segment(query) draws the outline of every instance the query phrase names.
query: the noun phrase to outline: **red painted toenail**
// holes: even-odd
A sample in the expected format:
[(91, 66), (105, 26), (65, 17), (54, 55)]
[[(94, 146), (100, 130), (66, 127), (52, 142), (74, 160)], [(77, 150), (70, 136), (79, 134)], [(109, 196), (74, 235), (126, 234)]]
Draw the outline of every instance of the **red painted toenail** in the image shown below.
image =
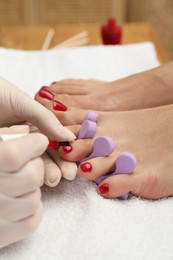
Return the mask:
[(80, 163), (80, 167), (83, 172), (91, 172), (92, 170), (92, 165), (90, 163), (86, 162), (81, 164)]
[(53, 100), (53, 109), (59, 111), (67, 111), (67, 107), (63, 104), (62, 103), (55, 100)]
[(57, 83), (57, 81), (55, 81), (50, 84), (53, 85)]
[(45, 98), (51, 100), (53, 100), (54, 96), (55, 95), (46, 88), (48, 87), (43, 86), (39, 91), (39, 93), (38, 93), (40, 97)]
[(72, 146), (62, 146), (63, 151), (66, 153), (70, 153), (72, 150)]
[(48, 86), (42, 86), (40, 89), (40, 90), (43, 89), (48, 89)]
[(109, 191), (109, 187), (107, 183), (102, 184), (100, 187), (99, 185), (99, 190), (101, 194), (104, 194), (108, 192)]

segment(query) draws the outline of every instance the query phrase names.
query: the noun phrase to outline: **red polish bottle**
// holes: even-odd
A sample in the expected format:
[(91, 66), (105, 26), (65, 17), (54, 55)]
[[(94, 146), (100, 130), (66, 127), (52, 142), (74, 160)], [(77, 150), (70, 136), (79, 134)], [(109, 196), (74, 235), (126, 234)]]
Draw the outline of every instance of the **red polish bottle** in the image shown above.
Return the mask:
[(120, 26), (117, 26), (116, 21), (117, 20), (113, 18), (109, 18), (106, 25), (103, 25), (101, 28), (101, 32), (102, 40), (105, 45), (111, 45), (120, 44), (121, 42), (122, 34), (122, 30)]

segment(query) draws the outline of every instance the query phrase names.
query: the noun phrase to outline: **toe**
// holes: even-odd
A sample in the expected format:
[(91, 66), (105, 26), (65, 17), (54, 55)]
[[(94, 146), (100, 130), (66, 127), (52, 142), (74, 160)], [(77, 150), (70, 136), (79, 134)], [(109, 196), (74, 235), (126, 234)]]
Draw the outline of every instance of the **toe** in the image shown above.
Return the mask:
[(86, 161), (81, 163), (78, 168), (78, 172), (80, 176), (85, 178), (89, 180), (94, 180), (102, 176), (107, 174), (115, 169), (115, 160), (113, 157), (109, 156), (105, 157), (97, 157)]
[(104, 180), (98, 185), (97, 190), (99, 194), (106, 198), (116, 198), (128, 193), (129, 192), (134, 190), (138, 184), (137, 180), (136, 179), (133, 174), (129, 175), (130, 174), (125, 174), (121, 175), (117, 175), (109, 177)]
[(84, 139), (86, 140), (80, 139), (82, 140), (78, 140), (70, 144), (70, 146), (64, 146), (59, 148), (58, 152), (61, 158), (63, 158), (65, 160), (73, 162), (79, 161), (84, 158), (91, 154), (92, 152), (93, 143), (93, 139)]
[(34, 99), (38, 102), (44, 106), (48, 103), (55, 97), (54, 93), (49, 91), (48, 89), (47, 91), (47, 87), (44, 86), (40, 88), (40, 89), (35, 95)]
[(55, 114), (55, 115), (62, 124), (66, 126), (68, 125), (81, 124), (82, 124), (83, 121), (88, 112), (89, 111), (78, 108), (72, 107), (67, 107), (66, 104), (63, 103), (56, 100), (50, 100), (40, 97), (37, 92), (35, 99), (49, 110)]
[(51, 88), (49, 89), (57, 94), (61, 94), (76, 95), (86, 95), (88, 92), (87, 82), (85, 80), (75, 79), (67, 79), (54, 83), (56, 84), (51, 84), (49, 88)]
[[(54, 100), (59, 102), (63, 104), (64, 106), (69, 107), (71, 106), (70, 96), (66, 94), (62, 95), (58, 95), (54, 90), (52, 86), (52, 88), (50, 87), (45, 86), (41, 87), (39, 91), (35, 94), (35, 97), (34, 97), (36, 101), (37, 101), (43, 105), (47, 104), (49, 101), (53, 101)], [(51, 85), (54, 86), (54, 85), (55, 84)]]

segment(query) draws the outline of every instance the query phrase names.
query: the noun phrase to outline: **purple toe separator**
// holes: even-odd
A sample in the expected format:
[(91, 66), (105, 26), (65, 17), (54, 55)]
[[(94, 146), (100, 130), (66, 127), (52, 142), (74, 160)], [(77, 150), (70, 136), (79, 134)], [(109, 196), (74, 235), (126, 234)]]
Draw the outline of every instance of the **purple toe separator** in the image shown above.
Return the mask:
[(78, 139), (89, 139), (94, 137), (97, 129), (97, 124), (95, 122), (88, 120), (86, 120), (82, 123), (78, 137)]
[(86, 116), (84, 119), (84, 121), (87, 120), (94, 121), (92, 122), (97, 122), (98, 115), (94, 112), (92, 111), (90, 111)]
[[(128, 152), (125, 152), (120, 154), (115, 162), (116, 169), (115, 170), (115, 171), (108, 174), (100, 177), (93, 181), (98, 185), (101, 182), (108, 177), (119, 174), (129, 174), (133, 172), (136, 166), (137, 162), (136, 158), (132, 153)], [(128, 193), (119, 197), (119, 199), (125, 200), (126, 199), (129, 197), (129, 193)]]
[(97, 157), (107, 156), (111, 154), (114, 150), (115, 146), (113, 141), (110, 137), (106, 136), (100, 136), (102, 137), (98, 137), (94, 142), (93, 146), (93, 150), (91, 154), (87, 157), (82, 159), (80, 162), (81, 163), (90, 159)]
[[(115, 164), (116, 168), (114, 172), (108, 173), (107, 175), (103, 176), (100, 177), (93, 181), (94, 183), (98, 184), (108, 177), (119, 174), (129, 174), (133, 172), (136, 166), (137, 161), (135, 157), (132, 153), (128, 152), (125, 152), (120, 154), (116, 160)], [(90, 159), (101, 156), (107, 156), (111, 154), (114, 151), (115, 147), (113, 140), (110, 137), (106, 136), (101, 136), (96, 139), (93, 145), (93, 152), (87, 157), (82, 159), (79, 163), (81, 163)], [(79, 139), (83, 139), (92, 138), (95, 136), (97, 128), (97, 124), (96, 123), (98, 115), (94, 112), (90, 111), (85, 118), (81, 126), (80, 132), (78, 138)], [(119, 197), (119, 199), (123, 200), (128, 199), (129, 195), (128, 193)]]

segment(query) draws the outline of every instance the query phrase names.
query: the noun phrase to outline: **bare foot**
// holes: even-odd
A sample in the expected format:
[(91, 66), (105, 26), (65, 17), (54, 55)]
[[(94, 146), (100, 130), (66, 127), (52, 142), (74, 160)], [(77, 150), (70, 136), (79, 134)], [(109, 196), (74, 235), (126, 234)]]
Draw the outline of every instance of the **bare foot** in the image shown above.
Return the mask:
[[(55, 100), (62, 102), (67, 107), (76, 107), (89, 110), (106, 111), (117, 111), (130, 110), (153, 107), (158, 106), (165, 105), (173, 103), (173, 76), (172, 72), (173, 68), (173, 62), (171, 62), (151, 70), (124, 78), (116, 81), (110, 82), (106, 82), (95, 80), (80, 80), (70, 79), (61, 81), (50, 85), (48, 89), (53, 95)], [(35, 99), (45, 106), (46, 101), (46, 97), (41, 97), (37, 92)]]
[[(87, 161), (88, 164), (78, 168), (78, 173), (83, 177), (89, 180), (93, 180), (113, 170), (115, 159), (120, 152), (129, 151), (133, 153), (137, 158), (138, 163), (134, 173), (128, 175), (126, 174), (113, 176), (106, 179), (98, 186), (98, 192), (106, 198), (114, 198), (130, 191), (133, 194), (144, 198), (155, 199), (163, 198), (173, 195), (173, 162), (172, 158), (173, 150), (173, 135), (172, 131), (173, 127), (173, 105), (166, 106), (149, 109), (140, 110), (125, 112), (107, 112), (103, 113), (99, 116), (96, 137), (106, 135), (112, 137), (116, 144), (116, 149), (111, 156), (100, 158), (100, 157)], [(70, 147), (64, 150), (62, 147), (59, 151), (62, 158), (71, 161), (78, 161), (82, 158), (88, 156), (92, 151), (93, 140), (78, 140), (71, 145), (72, 151)], [(77, 125), (68, 127), (77, 135), (79, 133), (80, 125)]]

